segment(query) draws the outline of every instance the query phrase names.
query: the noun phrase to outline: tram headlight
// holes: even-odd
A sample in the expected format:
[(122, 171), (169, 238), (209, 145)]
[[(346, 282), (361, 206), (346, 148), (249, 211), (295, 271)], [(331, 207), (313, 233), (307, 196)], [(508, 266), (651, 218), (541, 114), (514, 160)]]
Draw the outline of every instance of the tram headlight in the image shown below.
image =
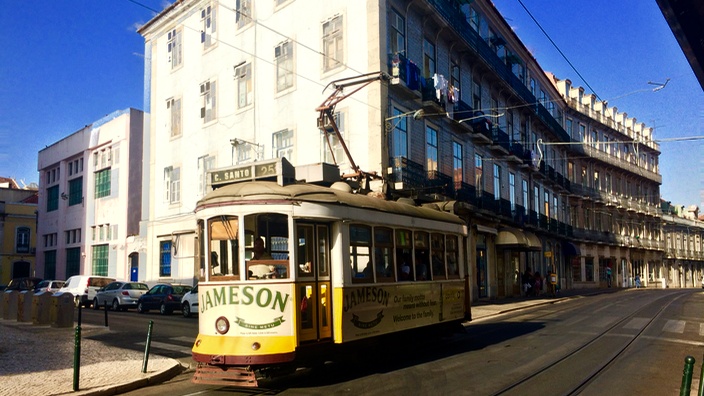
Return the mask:
[(221, 334), (225, 334), (229, 331), (230, 325), (228, 319), (225, 317), (219, 317), (215, 322), (216, 331)]

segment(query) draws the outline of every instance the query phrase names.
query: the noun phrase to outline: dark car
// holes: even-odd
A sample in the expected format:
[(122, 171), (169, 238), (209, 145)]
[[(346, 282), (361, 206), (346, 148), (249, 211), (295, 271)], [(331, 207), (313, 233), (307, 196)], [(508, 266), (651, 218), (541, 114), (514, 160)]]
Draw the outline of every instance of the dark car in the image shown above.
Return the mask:
[(5, 290), (7, 292), (14, 290), (21, 291), (33, 291), (36, 287), (42, 280), (41, 278), (31, 277), (21, 277), (12, 279)]
[(152, 309), (158, 309), (162, 315), (172, 314), (174, 310), (181, 310), (181, 300), (184, 295), (193, 288), (189, 285), (171, 284), (157, 284), (151, 288), (148, 292), (140, 296), (136, 306), (139, 313), (144, 313)]

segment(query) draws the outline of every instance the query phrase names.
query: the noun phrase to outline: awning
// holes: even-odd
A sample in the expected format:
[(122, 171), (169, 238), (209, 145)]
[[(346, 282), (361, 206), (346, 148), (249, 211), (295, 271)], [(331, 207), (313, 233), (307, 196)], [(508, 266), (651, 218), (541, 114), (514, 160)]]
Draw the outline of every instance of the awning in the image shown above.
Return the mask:
[(526, 239), (525, 234), (521, 231), (516, 229), (510, 228), (503, 228), (498, 231), (496, 241), (496, 245), (504, 248), (511, 247), (526, 247), (528, 243)]
[(563, 254), (566, 256), (581, 256), (581, 252), (578, 246), (570, 242), (564, 241), (562, 244), (563, 250)]
[(528, 231), (524, 231), (524, 234), (526, 238), (529, 251), (530, 250), (536, 250), (538, 251), (542, 250), (542, 244), (539, 238), (533, 233)]

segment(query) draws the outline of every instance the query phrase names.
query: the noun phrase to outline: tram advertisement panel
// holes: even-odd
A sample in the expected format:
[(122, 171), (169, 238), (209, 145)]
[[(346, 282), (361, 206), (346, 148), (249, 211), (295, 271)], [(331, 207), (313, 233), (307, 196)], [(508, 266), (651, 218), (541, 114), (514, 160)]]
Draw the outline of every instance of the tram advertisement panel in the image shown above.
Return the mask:
[(342, 342), (388, 333), (455, 320), (460, 320), (464, 318), (464, 286), (462, 282), (410, 284), (387, 286), (375, 286), (347, 287), (342, 289), (339, 303), (342, 310), (341, 320), (342, 336)]
[(293, 306), (295, 301), (292, 284), (228, 284), (200, 284), (199, 289), (199, 333), (205, 335), (217, 335), (214, 323), (219, 317), (226, 317), (231, 326), (227, 336), (250, 336), (254, 335), (289, 336), (294, 334)]

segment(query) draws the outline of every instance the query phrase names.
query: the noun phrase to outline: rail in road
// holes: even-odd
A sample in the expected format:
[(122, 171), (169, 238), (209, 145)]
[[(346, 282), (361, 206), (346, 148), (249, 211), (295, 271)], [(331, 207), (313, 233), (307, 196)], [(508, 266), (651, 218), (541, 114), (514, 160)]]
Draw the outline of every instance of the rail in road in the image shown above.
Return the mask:
[[(550, 360), (536, 370), (534, 370), (494, 393), (494, 395), (526, 395), (535, 394), (574, 395), (582, 393), (594, 381), (611, 367), (631, 349), (638, 340), (648, 338), (645, 334), (672, 304), (689, 293), (676, 293), (664, 295), (649, 301), (643, 306), (596, 333), (590, 338), (585, 339), (582, 344), (563, 351), (560, 355), (552, 355)], [(624, 326), (637, 329), (634, 333), (629, 334), (622, 331)], [(565, 371), (573, 373), (570, 377), (564, 375)], [(668, 323), (669, 327), (677, 325)], [(604, 348), (607, 343), (609, 348)]]

